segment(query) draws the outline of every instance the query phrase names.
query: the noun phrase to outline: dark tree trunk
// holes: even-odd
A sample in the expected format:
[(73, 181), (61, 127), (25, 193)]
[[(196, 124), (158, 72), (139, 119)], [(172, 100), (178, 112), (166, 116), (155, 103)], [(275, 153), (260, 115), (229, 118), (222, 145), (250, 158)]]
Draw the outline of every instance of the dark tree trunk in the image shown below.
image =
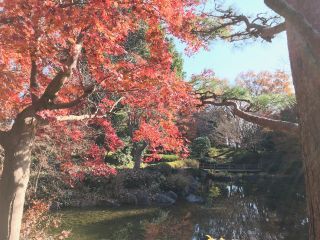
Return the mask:
[[(320, 240), (320, 145), (320, 55), (320, 37), (307, 31), (307, 26), (299, 29), (298, 25), (289, 19), (287, 25), (288, 42), (292, 72), (298, 106), (300, 126), (300, 133), (303, 151), (306, 189), (309, 218), (309, 240)], [(288, 0), (292, 7), (300, 13), (310, 24), (315, 31), (320, 32), (320, 4), (319, 0), (307, 0), (303, 1), (293, 0)], [(312, 41), (318, 37), (319, 41)]]
[(300, 132), (303, 151), (305, 176), (307, 199), (310, 222), (309, 240), (320, 240), (320, 149), (319, 145), (320, 141), (320, 57), (317, 64), (312, 58), (310, 50), (302, 40), (301, 36), (290, 27), (288, 30), (288, 39), (293, 76), (297, 99), (299, 112)]
[(134, 169), (136, 170), (140, 169), (141, 165), (141, 163), (143, 152), (146, 148), (147, 147), (147, 143), (145, 142), (134, 142), (133, 144), (132, 155), (134, 163)]
[(30, 115), (25, 112), (21, 112), (16, 119), (11, 131), (2, 137), (1, 141), (5, 152), (4, 165), (0, 183), (0, 240), (18, 240), (20, 232), (22, 218), (26, 191), (29, 179), (31, 158), (31, 151), (35, 136), (36, 122), (34, 117), (30, 117)]

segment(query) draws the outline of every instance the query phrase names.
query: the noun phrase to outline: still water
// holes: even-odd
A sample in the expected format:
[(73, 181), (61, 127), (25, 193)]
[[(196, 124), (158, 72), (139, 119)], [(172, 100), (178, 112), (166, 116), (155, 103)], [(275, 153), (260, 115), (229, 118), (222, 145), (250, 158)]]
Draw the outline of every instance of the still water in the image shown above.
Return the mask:
[(200, 240), (205, 234), (217, 238), (222, 237), (227, 240), (231, 239), (256, 240), (302, 240), (307, 239), (307, 229), (308, 221), (305, 210), (305, 199), (302, 186), (291, 179), (283, 180), (261, 180), (224, 183), (216, 183), (209, 187), (205, 196), (207, 200), (205, 205), (188, 204), (182, 202), (170, 207), (150, 207), (146, 208), (130, 207), (123, 207), (115, 209), (69, 209), (60, 212), (63, 221), (62, 228), (73, 232), (70, 239), (79, 240), (164, 240)]

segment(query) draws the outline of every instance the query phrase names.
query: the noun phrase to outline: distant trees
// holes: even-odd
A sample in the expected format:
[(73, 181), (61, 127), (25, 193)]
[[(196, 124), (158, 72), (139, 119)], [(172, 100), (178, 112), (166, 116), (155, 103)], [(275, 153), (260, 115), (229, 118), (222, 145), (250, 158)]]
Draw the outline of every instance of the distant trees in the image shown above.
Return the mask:
[(258, 125), (248, 122), (234, 115), (230, 109), (222, 107), (208, 106), (194, 115), (194, 123), (191, 127), (196, 129), (196, 136), (207, 136), (210, 140), (211, 143), (215, 146), (220, 146), (241, 147), (249, 150), (253, 150), (256, 148), (256, 144), (261, 140), (261, 132), (262, 128)]

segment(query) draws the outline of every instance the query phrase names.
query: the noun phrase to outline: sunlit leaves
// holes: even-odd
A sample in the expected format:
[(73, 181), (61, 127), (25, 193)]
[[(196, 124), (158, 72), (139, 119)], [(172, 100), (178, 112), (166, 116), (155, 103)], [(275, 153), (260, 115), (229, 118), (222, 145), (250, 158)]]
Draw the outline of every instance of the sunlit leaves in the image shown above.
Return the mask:
[(278, 113), (279, 111), (295, 104), (295, 97), (292, 91), (292, 84), (290, 80), (289, 75), (282, 71), (268, 72), (262, 72), (258, 73), (252, 72), (243, 73), (239, 75), (236, 81), (236, 85), (229, 84), (225, 81), (220, 80), (215, 76), (213, 71), (205, 70), (202, 74), (193, 76), (191, 83), (193, 84), (195, 92), (204, 96), (213, 96), (217, 102), (230, 101), (234, 101), (240, 103), (242, 108), (246, 110), (258, 112), (265, 114), (265, 115)]
[[(172, 48), (167, 40), (169, 34), (179, 38), (195, 48), (202, 44), (190, 31), (195, 17), (195, 8), (199, 2), (195, 0), (182, 1), (170, 0), (134, 1), (94, 0), (90, 1), (48, 0), (44, 1), (30, 0), (5, 0), (0, 3), (3, 9), (0, 13), (1, 22), (0, 29), (0, 80), (2, 84), (0, 90), (0, 120), (10, 122), (27, 106), (37, 105), (37, 101), (48, 89), (55, 76), (64, 73), (63, 81), (58, 83), (56, 91), (45, 105), (35, 108), (36, 114), (51, 125), (39, 129), (38, 136), (51, 141), (61, 151), (57, 151), (55, 157), (61, 161), (61, 170), (68, 172), (75, 177), (83, 178), (83, 168), (96, 174), (102, 175), (112, 171), (104, 168), (103, 157), (106, 151), (114, 151), (123, 145), (110, 121), (110, 115), (119, 105), (125, 106), (133, 112), (142, 112), (140, 120), (142, 128), (138, 130), (136, 136), (148, 141), (152, 148), (182, 151), (181, 135), (176, 125), (177, 116), (191, 111), (194, 99), (190, 96), (191, 88), (180, 77), (175, 70)], [(57, 116), (76, 115), (84, 115), (92, 119), (69, 123), (59, 123)], [(95, 90), (76, 104), (63, 109), (53, 110), (53, 106), (73, 102), (85, 93), (89, 85)], [(104, 140), (100, 145), (95, 143), (96, 132), (103, 132)], [(152, 127), (154, 135), (149, 135), (147, 126)], [(31, 75), (35, 82), (31, 85)]]

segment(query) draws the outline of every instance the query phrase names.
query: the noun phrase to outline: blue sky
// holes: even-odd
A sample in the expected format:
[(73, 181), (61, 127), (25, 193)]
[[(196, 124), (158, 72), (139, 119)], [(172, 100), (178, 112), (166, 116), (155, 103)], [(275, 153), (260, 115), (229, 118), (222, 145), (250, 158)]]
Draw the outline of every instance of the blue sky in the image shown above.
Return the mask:
[[(225, 78), (232, 82), (239, 73), (251, 70), (256, 71), (260, 71), (267, 70), (272, 71), (278, 69), (290, 71), (288, 52), (286, 40), (286, 35), (283, 33), (273, 39), (272, 43), (262, 42), (259, 40), (253, 43), (243, 44), (234, 44), (219, 40), (211, 43), (208, 51), (203, 49), (190, 57), (184, 53), (185, 45), (179, 42), (176, 42), (176, 46), (179, 52), (183, 54), (184, 64), (184, 70), (187, 75), (187, 79), (189, 79), (191, 75), (200, 73), (205, 69), (211, 69), (215, 71), (217, 77)], [(261, 12), (271, 12), (264, 4), (262, 0), (225, 0), (225, 6), (233, 5), (238, 11), (247, 15), (254, 15)], [(210, 2), (207, 7), (207, 9), (211, 7)]]

